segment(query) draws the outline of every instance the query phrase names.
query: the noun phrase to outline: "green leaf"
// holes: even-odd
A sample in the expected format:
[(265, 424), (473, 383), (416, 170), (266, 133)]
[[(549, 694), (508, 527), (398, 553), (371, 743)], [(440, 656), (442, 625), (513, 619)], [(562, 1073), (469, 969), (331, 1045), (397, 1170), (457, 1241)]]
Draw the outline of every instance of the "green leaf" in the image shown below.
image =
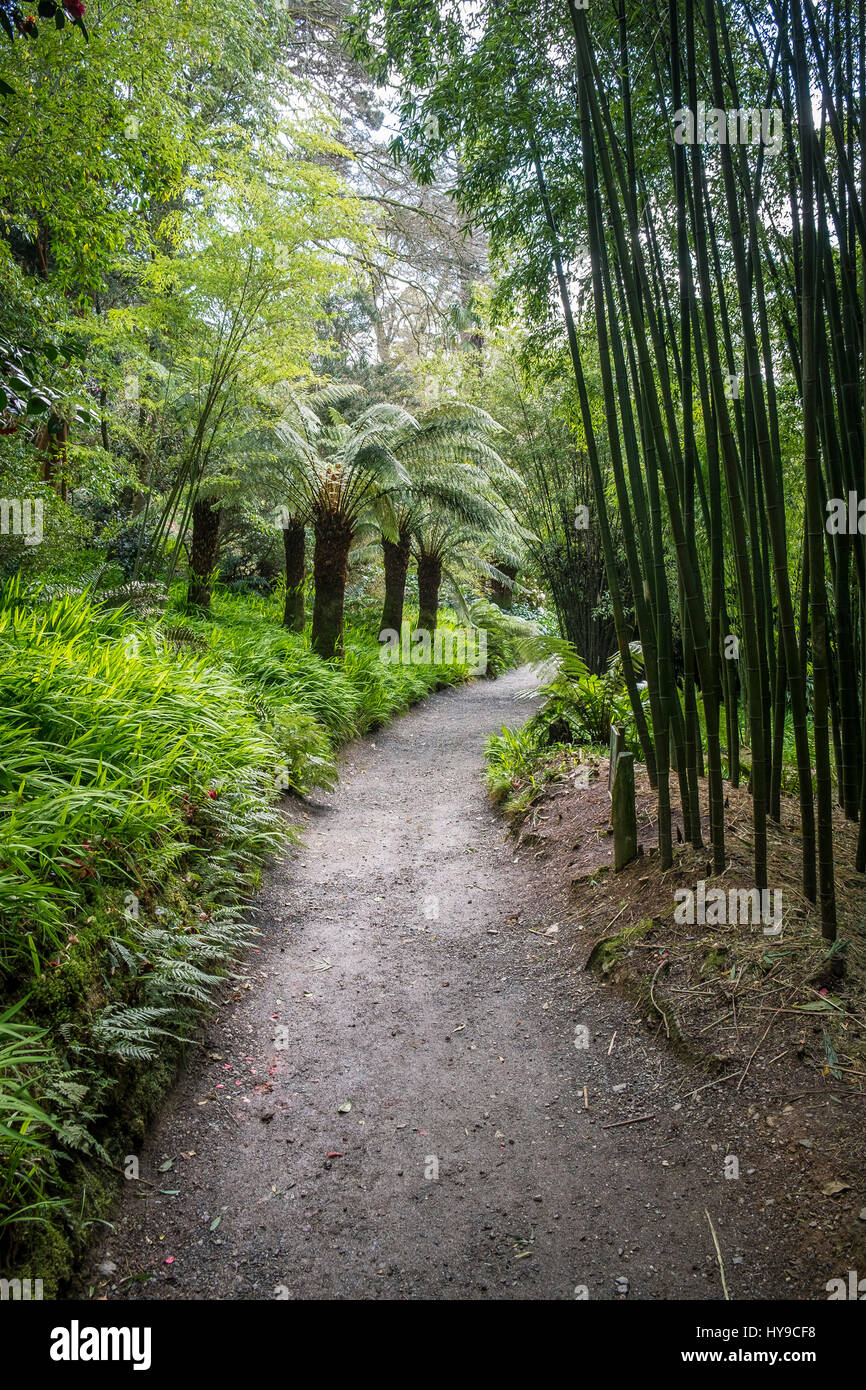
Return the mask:
[(838, 1056), (835, 1051), (833, 1044), (825, 1028), (823, 1031), (825, 1050), (825, 1055), (827, 1060), (829, 1073), (836, 1079), (842, 1080), (843, 1076), (838, 1064)]

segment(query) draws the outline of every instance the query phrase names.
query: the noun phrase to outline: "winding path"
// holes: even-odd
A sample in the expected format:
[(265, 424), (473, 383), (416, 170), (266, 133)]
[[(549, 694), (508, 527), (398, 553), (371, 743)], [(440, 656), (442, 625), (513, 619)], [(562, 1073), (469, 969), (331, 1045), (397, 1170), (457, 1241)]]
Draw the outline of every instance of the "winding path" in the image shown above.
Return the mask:
[[(704, 1208), (711, 1210), (737, 1297), (790, 1293), (761, 1213), (767, 1188), (723, 1180), (723, 1157), (737, 1127), (720, 1097), (681, 1106), (677, 1099), (703, 1079), (650, 1040), (632, 1004), (575, 968), (567, 933), (544, 935), (568, 910), (530, 850), (518, 852), (482, 788), (482, 747), (486, 734), (528, 716), (533, 704), (515, 698), (534, 684), (527, 670), (442, 693), (345, 753), (339, 787), (290, 813), (303, 824), (305, 842), (272, 871), (257, 903), (262, 941), (247, 974), (171, 1094), (140, 1158), (142, 1175), (158, 1188), (129, 1183), (84, 1282), (111, 1299), (427, 1298), (573, 1298), (582, 1287), (590, 1298), (719, 1298), (722, 1292)], [(602, 1128), (650, 1111), (652, 1122)], [(815, 1285), (795, 1277), (801, 1296), (818, 1297)], [(576, 1026), (589, 1029), (590, 1047), (575, 1046)], [(738, 1137), (745, 1166), (749, 1130)]]

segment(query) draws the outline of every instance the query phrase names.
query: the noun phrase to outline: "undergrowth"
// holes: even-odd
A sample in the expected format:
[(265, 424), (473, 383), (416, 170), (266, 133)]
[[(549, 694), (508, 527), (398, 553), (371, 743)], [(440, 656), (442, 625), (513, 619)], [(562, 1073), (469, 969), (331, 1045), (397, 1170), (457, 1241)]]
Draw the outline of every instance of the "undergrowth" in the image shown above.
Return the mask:
[[(520, 815), (538, 798), (545, 785), (573, 767), (572, 753), (579, 748), (587, 756), (608, 756), (611, 723), (623, 730), (626, 747), (640, 763), (643, 754), (624, 678), (621, 657), (616, 652), (603, 675), (591, 673), (570, 643), (558, 638), (535, 637), (532, 651), (550, 664), (550, 679), (530, 696), (542, 698), (542, 706), (522, 726), (488, 738), (485, 748), (487, 786), (493, 800), (504, 805), (505, 813)], [(799, 786), (792, 729), (789, 716), (783, 748), (781, 787), (784, 794), (796, 794)], [(648, 729), (652, 736), (653, 724), (646, 682), (637, 680)], [(740, 776), (747, 782), (752, 761), (748, 748), (740, 755)], [(640, 644), (632, 643), (632, 654), (637, 677), (643, 675)], [(699, 696), (697, 706), (701, 731), (705, 728), (703, 704)], [(722, 775), (729, 777), (727, 749), (723, 746)]]

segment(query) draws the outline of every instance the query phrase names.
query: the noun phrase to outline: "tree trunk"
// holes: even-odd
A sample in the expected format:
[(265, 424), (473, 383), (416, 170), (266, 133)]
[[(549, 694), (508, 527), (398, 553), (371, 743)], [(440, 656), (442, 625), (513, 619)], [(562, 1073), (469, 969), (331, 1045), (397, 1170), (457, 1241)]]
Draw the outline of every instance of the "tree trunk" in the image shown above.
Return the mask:
[(187, 602), (190, 607), (208, 609), (210, 604), (213, 578), (218, 552), (221, 521), (221, 508), (208, 501), (197, 497), (192, 510), (192, 531), (190, 568), (188, 585)]
[(395, 630), (399, 635), (401, 631), (407, 574), (410, 558), (410, 538), (401, 533), (399, 542), (393, 542), (383, 538), (382, 542), (385, 578), (385, 595), (380, 630)]
[(442, 562), (439, 558), (421, 554), (418, 561), (419, 609), (418, 627), (429, 632), (435, 631), (437, 623), (439, 594), (442, 574)]
[(302, 632), (305, 624), (304, 585), (306, 576), (305, 561), (305, 524), (296, 517), (289, 517), (288, 524), (283, 530), (286, 590), (283, 626), (293, 631)]
[(327, 660), (342, 651), (344, 602), (348, 557), (352, 536), (351, 526), (345, 519), (329, 515), (320, 519), (315, 526), (314, 574), (315, 592), (311, 641), (312, 649)]
[(803, 433), (807, 542), (809, 561), (811, 634), (813, 678), (813, 724), (817, 801), (819, 899), (823, 939), (836, 940), (836, 908), (834, 870), (834, 842), (828, 718), (829, 698), (829, 647), (825, 579), (824, 534), (818, 430), (817, 316), (822, 310), (816, 226), (814, 219), (815, 170), (814, 163), (815, 134), (800, 0), (794, 0), (792, 7), (794, 43), (794, 81), (798, 108), (803, 197), (803, 252), (801, 314)]
[(60, 495), (63, 501), (67, 501), (68, 483), (68, 449), (69, 423), (52, 414), (47, 423), (37, 429), (34, 439), (35, 447), (42, 457), (41, 478), (52, 486)]
[[(514, 589), (495, 578), (491, 578), (491, 599), (504, 611), (509, 612), (513, 609), (514, 595)], [(516, 578), (517, 567), (494, 560), (495, 567), (513, 582)]]

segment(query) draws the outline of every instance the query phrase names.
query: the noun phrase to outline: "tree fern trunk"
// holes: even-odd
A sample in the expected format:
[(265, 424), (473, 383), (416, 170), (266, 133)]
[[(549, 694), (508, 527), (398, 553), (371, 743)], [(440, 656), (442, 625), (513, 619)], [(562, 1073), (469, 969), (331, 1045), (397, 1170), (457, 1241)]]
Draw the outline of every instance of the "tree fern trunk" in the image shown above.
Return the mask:
[(349, 551), (353, 532), (345, 519), (327, 514), (317, 520), (315, 526), (314, 574), (315, 592), (311, 640), (312, 649), (327, 660), (342, 651), (345, 591)]
[(400, 633), (402, 625), (406, 583), (411, 551), (409, 537), (402, 534), (398, 542), (393, 542), (383, 537), (382, 542), (385, 583), (385, 593), (380, 631), (390, 629)]
[(221, 521), (221, 508), (197, 497), (192, 510), (192, 528), (187, 602), (190, 607), (208, 610), (211, 600), (213, 577), (217, 561)]
[(283, 529), (286, 591), (283, 625), (293, 631), (300, 632), (304, 631), (305, 617), (304, 587), (306, 575), (306, 535), (304, 523), (295, 517), (290, 517), (288, 526)]
[(442, 562), (440, 558), (422, 553), (418, 560), (419, 607), (418, 628), (432, 633), (436, 629), (438, 617), (439, 594), (442, 575)]

